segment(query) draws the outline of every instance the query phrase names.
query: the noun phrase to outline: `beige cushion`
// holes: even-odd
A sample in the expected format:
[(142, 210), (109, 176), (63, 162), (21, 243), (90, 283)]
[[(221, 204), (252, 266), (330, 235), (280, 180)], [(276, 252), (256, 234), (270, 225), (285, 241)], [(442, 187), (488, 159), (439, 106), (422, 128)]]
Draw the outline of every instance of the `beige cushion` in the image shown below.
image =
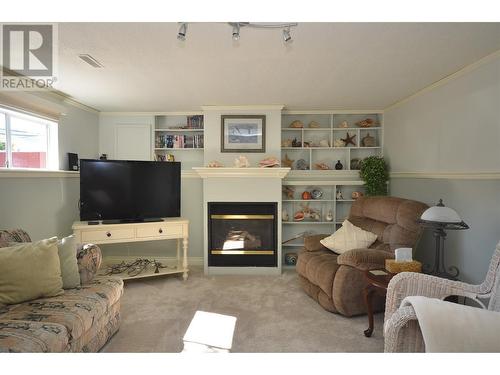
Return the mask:
[(80, 286), (80, 276), (77, 261), (77, 246), (73, 234), (60, 240), (57, 244), (58, 248), (58, 252), (60, 263), (62, 282), (63, 280), (63, 289), (69, 289), (74, 288)]
[(321, 240), (321, 244), (330, 250), (338, 254), (341, 254), (352, 249), (367, 248), (376, 241), (377, 235), (355, 226), (347, 220), (345, 220), (341, 228), (339, 229), (333, 234)]
[(57, 244), (57, 237), (40, 241), (33, 243), (24, 243), (13, 246), (0, 249), (0, 304), (14, 304), (42, 297), (50, 297), (59, 295), (63, 293), (60, 265)]

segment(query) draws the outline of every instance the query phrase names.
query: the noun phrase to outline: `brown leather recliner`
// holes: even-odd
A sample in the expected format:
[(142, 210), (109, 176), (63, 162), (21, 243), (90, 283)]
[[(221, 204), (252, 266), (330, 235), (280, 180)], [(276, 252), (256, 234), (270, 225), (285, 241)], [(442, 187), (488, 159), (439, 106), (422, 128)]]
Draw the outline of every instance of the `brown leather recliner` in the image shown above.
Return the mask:
[[(367, 313), (363, 298), (363, 290), (366, 285), (363, 272), (370, 269), (384, 268), (386, 258), (394, 258), (394, 249), (401, 247), (415, 247), (421, 233), (421, 228), (417, 222), (423, 211), (429, 207), (425, 203), (394, 197), (364, 197), (356, 200), (352, 205), (348, 219), (351, 223), (363, 229), (377, 234), (378, 238), (369, 248), (351, 250), (341, 255), (337, 255), (323, 246), (319, 241), (328, 235), (316, 235), (305, 238), (304, 248), (299, 252), (296, 268), (303, 289), (325, 309), (329, 311), (347, 316), (352, 316)], [(382, 311), (384, 307), (384, 299), (379, 297), (374, 297), (373, 302), (374, 311)]]

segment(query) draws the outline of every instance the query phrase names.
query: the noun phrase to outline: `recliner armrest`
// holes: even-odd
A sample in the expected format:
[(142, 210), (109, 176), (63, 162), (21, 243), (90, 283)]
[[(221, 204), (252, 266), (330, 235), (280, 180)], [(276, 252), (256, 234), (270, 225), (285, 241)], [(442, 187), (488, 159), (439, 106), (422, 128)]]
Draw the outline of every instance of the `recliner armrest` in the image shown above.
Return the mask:
[(368, 270), (379, 269), (385, 267), (385, 259), (393, 259), (394, 255), (392, 253), (380, 250), (368, 249), (352, 249), (338, 256), (337, 261), (338, 265), (347, 265), (363, 271)]
[(304, 237), (304, 249), (307, 251), (316, 251), (324, 249), (326, 249), (320, 242), (322, 239), (329, 236), (328, 234), (316, 234), (318, 235), (313, 235)]

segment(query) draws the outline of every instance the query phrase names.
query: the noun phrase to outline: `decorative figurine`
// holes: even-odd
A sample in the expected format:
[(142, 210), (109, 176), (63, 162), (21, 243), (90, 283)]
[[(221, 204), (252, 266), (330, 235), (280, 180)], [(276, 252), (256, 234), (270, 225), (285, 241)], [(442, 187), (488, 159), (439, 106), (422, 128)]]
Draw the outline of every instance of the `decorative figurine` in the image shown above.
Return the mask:
[(285, 186), (282, 187), (282, 193), (286, 195), (287, 199), (294, 199), (295, 188), (294, 187), (285, 185)]
[(368, 128), (373, 126), (378, 125), (373, 119), (367, 118), (363, 120), (356, 123), (357, 126), (363, 128)]
[(369, 133), (368, 132), (366, 136), (362, 138), (361, 143), (362, 146), (365, 147), (373, 147), (376, 145), (375, 138), (369, 135), (371, 134)]
[(304, 125), (300, 120), (296, 120), (292, 122), (289, 127), (292, 128), (303, 128), (304, 126)]
[(292, 167), (294, 160), (289, 158), (287, 154), (285, 154), (285, 158), (281, 161), (283, 167), (287, 167), (292, 168)]
[(312, 147), (311, 146), (311, 142), (305, 141), (303, 143), (303, 147), (306, 148)]
[(107, 154), (100, 154), (102, 155), (98, 158), (101, 160), (107, 160)]
[(289, 221), (289, 217), (288, 212), (286, 209), (283, 209), (282, 214), (282, 221), (286, 221), (285, 222)]
[(280, 162), (276, 157), (272, 156), (264, 159), (259, 162), (259, 167), (264, 168), (269, 168), (278, 167), (280, 166)]
[(292, 141), (292, 147), (301, 147), (302, 145), (302, 143), (301, 142), (296, 139), (298, 138), (294, 138)]
[(331, 168), (325, 163), (316, 163), (315, 165), (316, 169), (321, 170), (330, 170)]
[(353, 146), (357, 146), (356, 145), (354, 141), (354, 138), (357, 136), (355, 135), (350, 136), (348, 132), (347, 133), (345, 138), (341, 138), (341, 139), (345, 144), (345, 146), (349, 146), (347, 145), (352, 144)]
[(175, 162), (175, 156), (172, 154), (167, 154), (166, 157), (166, 161), (171, 162)]
[(348, 128), (349, 126), (347, 121), (343, 121), (340, 126), (342, 128)]
[(365, 195), (363, 193), (358, 191), (353, 191), (351, 195), (352, 199), (356, 200), (357, 199)]
[(312, 199), (321, 199), (323, 195), (323, 193), (321, 189), (314, 189), (311, 191), (311, 195)]
[(209, 162), (207, 166), (211, 168), (218, 168), (223, 167), (223, 164), (218, 161), (214, 160), (216, 161), (213, 161)]
[(309, 168), (309, 166), (307, 162), (303, 159), (298, 159), (296, 163), (296, 169), (299, 170), (308, 170)]
[(247, 158), (247, 157), (240, 155), (234, 161), (234, 167), (239, 168), (245, 168), (250, 166), (250, 164)]
[(319, 123), (313, 120), (314, 121), (309, 122), (308, 127), (311, 128), (319, 128), (322, 126)]
[(336, 194), (336, 198), (337, 200), (341, 200), (345, 199), (343, 197), (343, 195), (340, 189), (337, 189)]
[(307, 191), (304, 191), (302, 194), (302, 199), (305, 200), (310, 200), (312, 197), (311, 193)]
[(297, 253), (291, 252), (289, 252), (285, 254), (285, 264), (291, 266), (296, 265), (298, 257)]
[(330, 146), (328, 140), (324, 139), (322, 139), (321, 141), (320, 139), (319, 146), (322, 147), (328, 147)]
[(329, 210), (325, 218), (325, 221), (330, 222), (334, 221), (333, 220), (333, 215), (331, 210)]
[(341, 139), (336, 139), (334, 142), (334, 147), (345, 147), (345, 142)]
[(340, 161), (339, 159), (335, 165), (335, 170), (341, 170), (343, 169), (343, 165)]

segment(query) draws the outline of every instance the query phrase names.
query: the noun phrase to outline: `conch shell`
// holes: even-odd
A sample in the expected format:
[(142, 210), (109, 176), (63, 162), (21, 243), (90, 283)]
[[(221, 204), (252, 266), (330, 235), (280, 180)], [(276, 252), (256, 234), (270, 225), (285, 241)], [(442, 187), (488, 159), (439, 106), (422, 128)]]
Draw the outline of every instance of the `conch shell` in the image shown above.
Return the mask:
[(234, 161), (234, 167), (239, 168), (245, 168), (250, 166), (250, 164), (247, 158), (247, 157), (239, 155)]

